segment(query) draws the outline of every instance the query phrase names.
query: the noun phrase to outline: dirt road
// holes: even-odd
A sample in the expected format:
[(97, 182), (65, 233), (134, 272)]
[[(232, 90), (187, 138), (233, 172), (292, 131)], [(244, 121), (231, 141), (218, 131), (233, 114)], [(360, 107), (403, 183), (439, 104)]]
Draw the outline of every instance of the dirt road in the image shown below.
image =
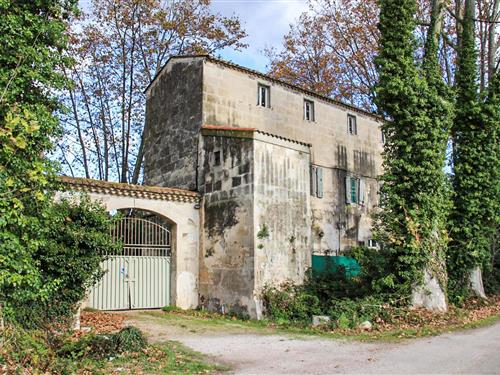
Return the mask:
[(137, 313), (129, 316), (129, 322), (138, 326), (147, 332), (153, 340), (161, 341), (163, 339), (176, 340), (212, 358), (218, 363), (230, 365), (234, 374), (321, 374), (344, 373), (370, 374), (500, 374), (500, 323), (484, 328), (453, 333), (422, 339), (414, 339), (396, 343), (366, 343), (344, 340), (317, 338), (311, 336), (281, 335), (257, 333), (237, 327), (217, 327), (191, 324), (180, 321), (170, 321), (154, 316)]

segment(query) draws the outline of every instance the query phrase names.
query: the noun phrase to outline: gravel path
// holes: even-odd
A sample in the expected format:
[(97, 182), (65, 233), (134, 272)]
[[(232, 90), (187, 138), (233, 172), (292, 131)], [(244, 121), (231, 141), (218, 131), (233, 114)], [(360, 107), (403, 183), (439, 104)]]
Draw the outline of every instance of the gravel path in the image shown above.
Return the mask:
[(381, 374), (500, 374), (500, 323), (484, 328), (453, 333), (430, 338), (409, 340), (398, 343), (365, 343), (345, 340), (321, 339), (308, 336), (302, 337), (283, 335), (264, 335), (252, 333), (229, 332), (225, 329), (203, 330), (182, 326), (173, 326), (163, 319), (141, 317), (138, 321), (132, 317), (130, 321), (149, 333), (152, 340), (170, 339), (179, 341), (195, 350), (212, 357), (216, 362), (230, 365), (234, 374), (329, 374), (338, 373)]

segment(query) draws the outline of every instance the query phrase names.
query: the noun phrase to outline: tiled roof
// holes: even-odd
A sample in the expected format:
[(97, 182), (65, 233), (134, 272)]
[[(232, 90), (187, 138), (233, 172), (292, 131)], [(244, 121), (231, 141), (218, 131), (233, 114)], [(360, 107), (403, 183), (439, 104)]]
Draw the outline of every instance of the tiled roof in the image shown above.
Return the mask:
[(152, 186), (137, 185), (122, 183), (104, 181), (82, 178), (78, 178), (62, 176), (58, 178), (62, 184), (67, 187), (67, 190), (80, 191), (91, 193), (97, 193), (138, 198), (184, 202), (198, 202), (200, 198), (199, 194), (195, 192), (187, 190)]
[(339, 101), (313, 91), (305, 89), (297, 85), (289, 83), (249, 68), (224, 60), (216, 58), (206, 54), (201, 54), (197, 55), (172, 55), (165, 64), (159, 71), (145, 90), (145, 93), (167, 65), (171, 59), (180, 58), (202, 58), (206, 60), (232, 69), (241, 71), (248, 74), (268, 80), (280, 85), (302, 93), (312, 97), (314, 97), (348, 110), (362, 114), (373, 118), (379, 121), (384, 121), (383, 117), (355, 106)]

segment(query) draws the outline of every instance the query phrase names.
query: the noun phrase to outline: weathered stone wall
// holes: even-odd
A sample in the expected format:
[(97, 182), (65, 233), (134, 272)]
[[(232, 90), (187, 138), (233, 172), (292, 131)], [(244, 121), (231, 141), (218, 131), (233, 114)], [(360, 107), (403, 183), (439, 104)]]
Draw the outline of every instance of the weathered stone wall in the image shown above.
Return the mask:
[(255, 310), (253, 298), (254, 275), (253, 186), (253, 140), (229, 133), (225, 135), (204, 135), (203, 140), (202, 156), (204, 173), (201, 188), (205, 192), (204, 207), (204, 222), (203, 247), (200, 257), (200, 303), (211, 310), (226, 311), (231, 308), (244, 310), (255, 317)]
[[(312, 217), (312, 238), (313, 252), (317, 254), (336, 254), (341, 250), (367, 243), (372, 237), (371, 229), (372, 225), (371, 213), (375, 210), (378, 203), (378, 181), (373, 178), (336, 168), (324, 168), (323, 179), (324, 194), (323, 198), (311, 197)], [(356, 203), (346, 204), (345, 178), (349, 175), (355, 176), (363, 179), (365, 183), (365, 203), (361, 205)]]
[[(204, 68), (203, 81), (203, 124), (253, 128), (290, 139), (312, 144), (313, 162), (327, 167), (346, 169), (353, 171), (362, 167), (365, 171), (375, 175), (381, 174), (381, 165), (382, 139), (379, 120), (374, 116), (358, 111), (353, 110), (310, 96), (263, 78), (207, 61)], [(257, 106), (257, 87), (258, 83), (270, 86), (270, 108)], [(315, 109), (315, 121), (311, 122), (304, 119), (303, 106), (304, 99), (313, 100)], [(357, 119), (357, 135), (348, 134), (347, 121), (347, 114), (355, 115)]]
[(257, 297), (266, 284), (278, 285), (287, 279), (299, 283), (304, 280), (305, 272), (311, 263), (311, 231), (310, 208), (310, 155), (308, 146), (257, 133), (254, 144), (255, 166), (255, 207), (254, 211), (255, 223), (255, 293)]
[[(214, 125), (254, 128), (283, 137), (311, 144), (311, 162), (323, 169), (324, 198), (311, 198), (313, 234), (312, 241), (315, 252), (336, 251), (360, 244), (371, 238), (371, 214), (378, 203), (378, 184), (376, 179), (382, 172), (382, 159), (381, 154), (383, 147), (380, 121), (374, 116), (313, 97), (263, 78), (213, 62), (205, 62), (203, 81), (203, 123)], [(366, 188), (364, 205), (353, 204), (346, 205), (345, 194), (345, 175), (364, 179)], [(257, 87), (259, 83), (269, 86), (271, 99), (270, 108), (257, 106)], [(303, 112), (304, 98), (314, 101), (315, 121), (305, 121)], [(349, 134), (347, 124), (347, 115), (355, 115), (357, 120), (357, 134)]]
[(149, 185), (196, 190), (198, 135), (202, 120), (202, 88), (203, 60), (194, 58), (192, 59), (172, 60), (165, 67), (147, 91), (145, 135), (144, 174), (145, 183)]

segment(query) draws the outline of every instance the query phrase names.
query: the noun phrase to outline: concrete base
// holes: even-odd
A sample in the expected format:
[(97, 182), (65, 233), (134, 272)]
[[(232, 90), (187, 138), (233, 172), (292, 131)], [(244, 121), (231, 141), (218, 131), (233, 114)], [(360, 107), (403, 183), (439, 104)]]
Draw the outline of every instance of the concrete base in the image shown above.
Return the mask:
[(422, 284), (414, 288), (412, 295), (412, 308), (418, 308), (422, 307), (428, 310), (446, 312), (448, 309), (446, 296), (438, 280), (427, 270), (424, 273), (424, 279)]
[(483, 298), (487, 298), (484, 289), (482, 277), (482, 273), (481, 268), (478, 266), (471, 270), (470, 275), (470, 281), (471, 289), (477, 297)]

